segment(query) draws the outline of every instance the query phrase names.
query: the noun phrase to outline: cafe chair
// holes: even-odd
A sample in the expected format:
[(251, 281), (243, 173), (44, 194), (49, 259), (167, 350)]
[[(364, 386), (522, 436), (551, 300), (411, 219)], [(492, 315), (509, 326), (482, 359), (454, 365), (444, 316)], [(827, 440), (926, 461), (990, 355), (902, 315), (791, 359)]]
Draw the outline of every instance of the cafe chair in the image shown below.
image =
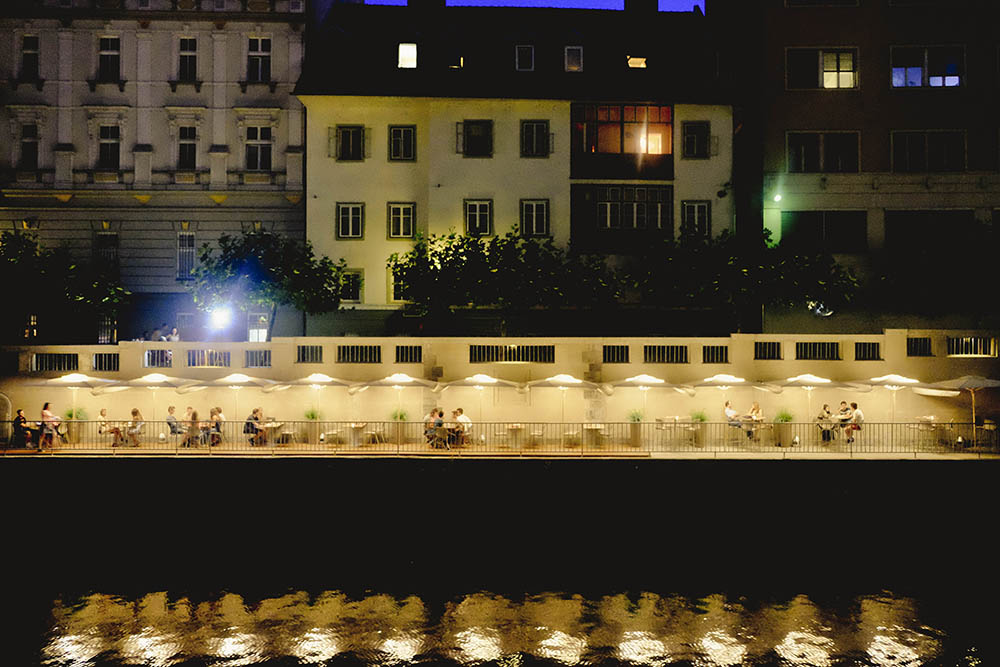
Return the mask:
[(449, 433), (447, 428), (443, 426), (439, 426), (435, 428), (429, 444), (431, 448), (438, 449), (442, 448), (447, 449), (451, 449), (451, 448), (448, 442)]

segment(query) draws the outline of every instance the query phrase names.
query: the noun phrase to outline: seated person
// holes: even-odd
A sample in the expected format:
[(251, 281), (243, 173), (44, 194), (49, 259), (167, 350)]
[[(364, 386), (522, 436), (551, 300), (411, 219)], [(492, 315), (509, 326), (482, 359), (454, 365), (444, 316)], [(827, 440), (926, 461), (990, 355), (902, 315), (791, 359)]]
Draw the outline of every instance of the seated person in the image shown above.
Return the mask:
[(109, 433), (113, 435), (113, 441), (112, 446), (119, 446), (124, 442), (124, 438), (119, 427), (107, 422), (106, 408), (101, 408), (97, 419), (98, 425), (98, 435), (110, 434)]
[(427, 416), (425, 416), (425, 436), (428, 442), (432, 443), (435, 437), (436, 428), (443, 425), (443, 411), (439, 408), (433, 408)]
[(726, 401), (724, 405), (724, 416), (728, 425), (736, 427), (742, 427), (737, 411), (732, 406), (730, 401)]
[(248, 441), (253, 445), (266, 445), (266, 430), (261, 424), (262, 420), (262, 408), (255, 408), (245, 421), (244, 428), (244, 433), (249, 435)]
[(830, 442), (833, 438), (833, 417), (829, 409), (828, 404), (824, 404), (816, 419), (817, 425), (821, 433), (821, 438), (823, 442)]
[(127, 427), (127, 435), (133, 446), (138, 447), (140, 444), (139, 437), (142, 433), (144, 422), (143, 418), (140, 412), (137, 408), (133, 408), (131, 412), (131, 419)]
[(18, 409), (12, 423), (13, 432), (11, 443), (12, 447), (17, 448), (23, 448), (28, 446), (31, 442), (31, 433), (27, 424), (27, 420), (22, 409)]
[(168, 407), (168, 414), (166, 418), (166, 421), (171, 435), (179, 435), (184, 433), (184, 429), (174, 414), (176, 408), (172, 405)]
[(185, 437), (180, 444), (181, 447), (194, 447), (201, 443), (201, 426), (197, 411), (190, 411), (190, 418), (186, 423), (187, 428)]
[(464, 435), (464, 424), (458, 420), (459, 414), (457, 410), (453, 410), (451, 414), (451, 420), (448, 424), (448, 444), (456, 444), (461, 443)]
[(463, 408), (456, 408), (457, 415), (456, 420), (462, 427), (462, 435), (461, 444), (467, 444), (472, 436), (472, 421), (464, 412)]
[(754, 401), (744, 419), (748, 421), (747, 430), (746, 429), (748, 439), (754, 438), (755, 432), (758, 429), (756, 425), (763, 421), (763, 412), (757, 401)]

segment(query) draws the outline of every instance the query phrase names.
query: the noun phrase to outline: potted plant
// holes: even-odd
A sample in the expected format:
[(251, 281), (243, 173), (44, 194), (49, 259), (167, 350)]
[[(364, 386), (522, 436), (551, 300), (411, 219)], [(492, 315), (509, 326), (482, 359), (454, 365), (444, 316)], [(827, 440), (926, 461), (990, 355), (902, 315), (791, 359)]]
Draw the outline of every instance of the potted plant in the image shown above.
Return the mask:
[(403, 441), (403, 435), (405, 428), (405, 424), (408, 420), (408, 415), (406, 411), (400, 408), (398, 408), (392, 412), (391, 417), (393, 423), (394, 421), (392, 438), (399, 446)]
[(706, 429), (704, 425), (708, 419), (706, 414), (704, 411), (698, 410), (692, 412), (690, 416), (692, 424), (695, 445), (700, 447), (704, 445), (706, 435)]
[(305, 419), (310, 422), (307, 426), (308, 443), (319, 443), (320, 431), (320, 427), (319, 420), (321, 416), (318, 410), (314, 409), (309, 409), (305, 411)]
[(785, 409), (781, 409), (775, 414), (774, 421), (775, 443), (778, 446), (791, 445), (793, 440), (792, 429), (793, 415)]
[(641, 445), (642, 437), (642, 423), (644, 415), (642, 411), (638, 409), (632, 409), (628, 415), (628, 420), (630, 423), (630, 436), (629, 441), (632, 447), (638, 447)]
[(65, 413), (64, 417), (66, 421), (67, 431), (66, 437), (69, 442), (75, 443), (79, 442), (80, 430), (80, 421), (86, 420), (86, 411), (82, 408), (69, 408)]

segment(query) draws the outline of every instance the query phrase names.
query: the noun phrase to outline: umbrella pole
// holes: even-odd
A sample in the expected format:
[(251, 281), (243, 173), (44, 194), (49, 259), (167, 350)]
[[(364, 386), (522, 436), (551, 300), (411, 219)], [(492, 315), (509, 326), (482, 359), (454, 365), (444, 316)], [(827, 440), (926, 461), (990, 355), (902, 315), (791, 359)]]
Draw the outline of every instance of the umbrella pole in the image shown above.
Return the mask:
[(970, 389), (972, 409), (972, 432), (973, 446), (975, 447), (977, 443), (976, 420), (975, 393), (975, 389)]

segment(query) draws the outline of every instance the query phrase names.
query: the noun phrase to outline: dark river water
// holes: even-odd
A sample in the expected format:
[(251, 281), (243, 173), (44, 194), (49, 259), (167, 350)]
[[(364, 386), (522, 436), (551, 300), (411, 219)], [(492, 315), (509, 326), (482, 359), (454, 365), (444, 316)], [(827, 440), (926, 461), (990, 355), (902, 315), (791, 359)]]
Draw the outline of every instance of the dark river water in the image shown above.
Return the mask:
[(0, 466), (5, 538), (0, 661), (4, 665), (499, 665), (810, 665), (946, 666), (1000, 665), (996, 527), (998, 462), (831, 461), (587, 461), (211, 460), (3, 459)]

